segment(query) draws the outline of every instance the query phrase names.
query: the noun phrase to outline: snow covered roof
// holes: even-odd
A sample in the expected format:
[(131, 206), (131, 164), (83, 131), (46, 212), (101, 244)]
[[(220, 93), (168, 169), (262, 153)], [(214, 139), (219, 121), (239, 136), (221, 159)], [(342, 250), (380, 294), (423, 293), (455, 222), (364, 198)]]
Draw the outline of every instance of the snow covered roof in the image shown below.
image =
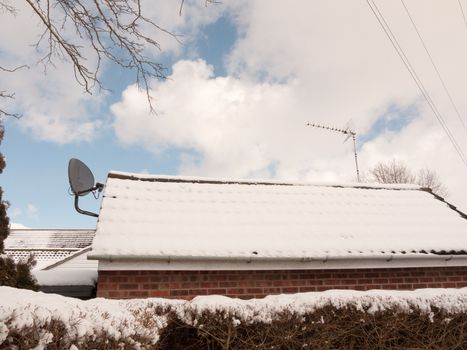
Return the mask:
[(285, 259), (308, 259), (334, 257), (368, 257), (392, 254), (403, 254), (412, 257), (442, 254), (467, 254), (467, 216), (429, 191), (412, 185), (336, 184), (283, 183), (205, 179), (111, 172), (108, 177), (95, 237), (89, 258), (105, 260), (122, 259), (170, 260), (185, 259), (238, 259), (249, 258), (270, 260)]
[(95, 230), (71, 229), (11, 229), (9, 235), (5, 241), (5, 253), (15, 259), (16, 261), (28, 258), (31, 254), (34, 255), (37, 262), (36, 269), (40, 269), (69, 257), (83, 249), (90, 246), (95, 234)]

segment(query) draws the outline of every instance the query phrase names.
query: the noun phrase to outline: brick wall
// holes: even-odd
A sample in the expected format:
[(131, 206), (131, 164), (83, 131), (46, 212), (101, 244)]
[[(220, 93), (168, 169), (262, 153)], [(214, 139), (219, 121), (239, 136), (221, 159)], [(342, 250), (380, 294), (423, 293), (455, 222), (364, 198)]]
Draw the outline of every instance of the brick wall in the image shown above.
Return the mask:
[(420, 288), (454, 288), (467, 287), (467, 267), (433, 267), (429, 268), (362, 269), (336, 270), (281, 270), (229, 271), (99, 271), (97, 297), (116, 298), (161, 297), (190, 299), (198, 295), (219, 294), (234, 297), (245, 298), (258, 298), (270, 294), (292, 293), (314, 291), (321, 291), (329, 289), (353, 289), (357, 290), (380, 289), (387, 289), (408, 290)]

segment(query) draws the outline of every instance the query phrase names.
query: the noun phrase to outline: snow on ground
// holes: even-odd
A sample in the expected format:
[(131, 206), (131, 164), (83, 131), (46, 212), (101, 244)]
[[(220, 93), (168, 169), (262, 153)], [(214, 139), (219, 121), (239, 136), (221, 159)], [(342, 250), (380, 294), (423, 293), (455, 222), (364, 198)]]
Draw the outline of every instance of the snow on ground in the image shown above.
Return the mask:
[[(157, 343), (158, 337), (157, 332), (165, 327), (167, 320), (165, 310), (169, 309), (175, 312), (181, 320), (193, 325), (197, 322), (195, 315), (207, 311), (225, 311), (234, 318), (237, 323), (270, 322), (275, 314), (284, 311), (294, 311), (299, 315), (311, 312), (329, 304), (337, 308), (353, 305), (358, 309), (371, 313), (397, 307), (408, 312), (416, 308), (430, 315), (433, 307), (443, 310), (448, 314), (467, 312), (467, 288), (457, 289), (424, 289), (413, 291), (386, 291), (376, 290), (363, 292), (357, 291), (340, 290), (269, 296), (262, 299), (242, 300), (219, 296), (199, 296), (190, 301), (154, 298), (126, 300), (109, 300), (101, 298), (85, 301), (55, 295), (16, 289), (8, 287), (0, 287), (0, 345), (6, 338), (10, 328), (19, 331), (28, 327), (45, 325), (53, 319), (61, 321), (66, 325), (68, 337), (77, 341), (97, 337), (102, 334), (106, 334), (117, 341), (130, 338), (147, 337)], [(51, 333), (44, 332), (42, 338), (44, 346), (51, 339)]]

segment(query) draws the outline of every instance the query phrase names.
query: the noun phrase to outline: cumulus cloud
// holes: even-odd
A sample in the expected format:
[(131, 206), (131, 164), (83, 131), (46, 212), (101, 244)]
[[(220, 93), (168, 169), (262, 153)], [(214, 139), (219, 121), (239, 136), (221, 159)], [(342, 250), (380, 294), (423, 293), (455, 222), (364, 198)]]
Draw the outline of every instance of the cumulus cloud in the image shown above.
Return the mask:
[(10, 223), (10, 229), (27, 229), (30, 228), (20, 223)]
[(36, 219), (38, 218), (39, 208), (33, 204), (29, 203), (28, 203), (26, 208), (28, 216), (31, 218)]
[(100, 115), (94, 115), (90, 110), (98, 110), (101, 103), (102, 96), (98, 94), (94, 95), (84, 94), (81, 86), (76, 83), (71, 65), (59, 58), (54, 59), (53, 64), (45, 65), (38, 63), (45, 55), (45, 51), (34, 46), (42, 32), (39, 22), (25, 3), (17, 3), (18, 12), (15, 16), (4, 13), (0, 22), (0, 32), (9, 34), (2, 36), (0, 51), (1, 66), (10, 69), (25, 65), (27, 66), (12, 73), (2, 72), (0, 79), (2, 90), (15, 94), (15, 98), (10, 100), (3, 99), (4, 109), (13, 113), (18, 113), (22, 115), (20, 127), (38, 139), (52, 141), (60, 144), (84, 140), (88, 141), (94, 138), (95, 132), (101, 123), (98, 119)]
[[(113, 106), (115, 133), (123, 143), (141, 145), (156, 154), (173, 146), (182, 150), (180, 173), (215, 176), (256, 177), (273, 177), (287, 179), (350, 180), (355, 178), (351, 142), (344, 143), (340, 135), (304, 126), (309, 121), (343, 128), (348, 122), (358, 132), (360, 165), (363, 171), (377, 162), (394, 158), (406, 161), (413, 168), (429, 167), (437, 171), (448, 186), (455, 202), (467, 207), (465, 179), (466, 170), (442, 129), (423, 99), (365, 2), (320, 1), (316, 2), (296, 1), (285, 6), (281, 2), (256, 1), (229, 8), (230, 16), (235, 22), (240, 35), (227, 59), (229, 75), (225, 77), (214, 77), (212, 68), (204, 61), (181, 61), (174, 65), (172, 74), (167, 81), (153, 84), (153, 93), (157, 98), (158, 116), (148, 116), (144, 106), (144, 95), (133, 86), (127, 88), (120, 102)], [(409, 2), (409, 7), (431, 53), (460, 111), (467, 112), (467, 101), (463, 97), (467, 58), (466, 31), (459, 9), (452, 4)], [(458, 142), (467, 154), (467, 137), (414, 30), (400, 3), (378, 2), (391, 27)], [(392, 110), (397, 110), (395, 128), (374, 128), (382, 121), (390, 122)]]
[[(2, 108), (10, 112), (22, 114), (20, 127), (31, 135), (39, 139), (61, 144), (83, 141), (92, 141), (107, 122), (105, 104), (108, 93), (95, 89), (92, 95), (84, 92), (83, 88), (76, 81), (72, 65), (66, 59), (52, 56), (53, 64), (45, 64), (39, 63), (44, 57), (48, 48), (44, 40), (39, 48), (35, 46), (43, 31), (42, 24), (25, 2), (18, 2), (14, 4), (18, 11), (16, 15), (1, 13), (0, 30), (3, 34), (0, 46), (0, 66), (11, 69), (24, 65), (30, 66), (12, 73), (0, 72), (0, 90), (15, 94), (15, 99), (10, 100), (2, 99)], [(198, 1), (186, 1), (181, 15), (179, 15), (179, 5), (170, 1), (142, 1), (143, 13), (162, 28), (179, 36), (179, 40), (161, 30), (156, 30), (148, 25), (151, 38), (159, 42), (161, 50), (148, 50), (148, 55), (157, 61), (161, 61), (161, 55), (179, 55), (184, 51), (202, 26), (214, 22), (221, 15), (222, 9), (211, 5), (208, 10)], [(94, 52), (84, 45), (88, 65), (93, 65)], [(108, 71), (109, 65), (102, 62), (103, 74)], [(73, 29), (66, 34), (72, 35)], [(79, 40), (78, 35), (72, 40)]]
[[(123, 100), (112, 108), (115, 118), (115, 128), (118, 138), (126, 144), (141, 144), (156, 154), (170, 147), (175, 147), (185, 150), (181, 168), (182, 173), (243, 177), (248, 176), (270, 177), (293, 166), (296, 172), (307, 172), (319, 167), (329, 155), (341, 156), (349, 150), (350, 144), (341, 147), (342, 139), (337, 138), (330, 142), (329, 153), (312, 157), (310, 153), (313, 144), (323, 143), (326, 138), (323, 133), (315, 133), (306, 127), (307, 115), (306, 111), (293, 107), (297, 104), (294, 84), (257, 83), (253, 81), (242, 80), (231, 77), (213, 77), (213, 69), (203, 61), (179, 61), (173, 68), (173, 73), (165, 83), (156, 83), (153, 92), (158, 98), (158, 116), (149, 116), (143, 106), (144, 94), (134, 86), (128, 88), (123, 95)], [(342, 170), (342, 166), (338, 166), (337, 171)]]

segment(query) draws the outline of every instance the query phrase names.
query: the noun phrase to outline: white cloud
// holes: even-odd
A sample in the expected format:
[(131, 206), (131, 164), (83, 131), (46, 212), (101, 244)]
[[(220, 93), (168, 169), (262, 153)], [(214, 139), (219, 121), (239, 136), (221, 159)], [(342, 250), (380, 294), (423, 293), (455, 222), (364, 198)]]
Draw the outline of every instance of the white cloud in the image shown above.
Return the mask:
[(215, 22), (233, 5), (227, 3), (219, 6), (207, 3), (205, 7), (203, 1), (195, 0), (187, 0), (183, 2), (183, 7), (180, 15), (180, 6), (181, 2), (173, 2), (161, 0), (146, 0), (142, 2), (142, 10), (146, 16), (163, 29), (177, 36), (178, 41), (163, 31), (157, 31), (149, 26), (147, 27), (151, 32), (151, 38), (157, 41), (160, 45), (162, 51), (152, 50), (151, 52), (156, 55), (163, 54), (179, 55), (191, 44), (196, 41), (202, 27)]
[(20, 223), (10, 223), (10, 229), (27, 229), (30, 228)]
[[(22, 115), (19, 126), (37, 139), (50, 141), (60, 144), (83, 141), (92, 141), (107, 121), (104, 105), (107, 94), (96, 89), (92, 95), (85, 93), (83, 87), (76, 82), (72, 65), (63, 59), (54, 57), (53, 64), (48, 64), (46, 74), (44, 74), (44, 65), (36, 63), (45, 56), (46, 42), (38, 49), (34, 46), (42, 33), (43, 28), (38, 18), (26, 3), (19, 2), (14, 5), (18, 10), (16, 17), (7, 13), (0, 14), (0, 32), (4, 33), (0, 46), (0, 66), (12, 69), (24, 64), (29, 65), (30, 69), (22, 69), (12, 73), (0, 72), (0, 84), (3, 90), (15, 93), (15, 100), (2, 100), (5, 109)], [(142, 4), (145, 15), (163, 28), (181, 36), (182, 42), (190, 43), (198, 32), (200, 27), (213, 22), (221, 15), (222, 8), (215, 6), (204, 7), (199, 1), (186, 1), (181, 17), (179, 13), (179, 3), (150, 0)], [(159, 42), (162, 51), (154, 50), (148, 53), (158, 62), (161, 58), (160, 54), (181, 54), (186, 47), (169, 35), (148, 26), (151, 38)], [(93, 65), (93, 50), (84, 48), (88, 64)], [(102, 62), (104, 72), (110, 66)], [(66, 34), (74, 33), (72, 29)], [(149, 108), (146, 102), (144, 108)]]
[(8, 208), (8, 216), (11, 218), (15, 218), (21, 215), (22, 214), (22, 210), (18, 208), (14, 207), (16, 208)]
[(39, 208), (33, 204), (29, 203), (28, 202), (26, 209), (27, 213), (30, 218), (36, 219), (38, 218)]
[(9, 35), (3, 35), (0, 50), (1, 66), (11, 69), (23, 65), (29, 65), (29, 68), (24, 68), (12, 73), (1, 72), (0, 77), (0, 82), (2, 89), (15, 94), (15, 99), (1, 101), (8, 104), (4, 108), (9, 111), (23, 115), (19, 126), (38, 139), (52, 141), (60, 144), (84, 140), (88, 141), (94, 138), (96, 131), (102, 122), (96, 121), (100, 116), (90, 112), (99, 109), (102, 95), (96, 94), (95, 96), (83, 93), (83, 88), (76, 83), (72, 66), (59, 58), (54, 58), (54, 64), (49, 64), (46, 70), (44, 65), (37, 63), (46, 53), (42, 50), (37, 50), (34, 45), (37, 41), (42, 30), (37, 19), (25, 3), (17, 3), (18, 14), (14, 16), (7, 14), (1, 14), (0, 31)]
[[(154, 153), (172, 147), (185, 149), (180, 172), (213, 176), (270, 177), (349, 181), (355, 176), (351, 142), (344, 144), (341, 136), (329, 132), (305, 127), (307, 120), (343, 128), (349, 119), (360, 137), (371, 131), (374, 124), (392, 105), (401, 108), (416, 108), (410, 120), (401, 120), (400, 130), (382, 130), (361, 147), (359, 159), (363, 170), (381, 160), (396, 158), (404, 160), (416, 169), (427, 166), (436, 170), (450, 189), (452, 201), (467, 207), (466, 167), (461, 163), (442, 129), (420, 96), (419, 92), (365, 2), (320, 1), (316, 2), (294, 1), (286, 6), (282, 2), (257, 1), (244, 2), (231, 13), (241, 34), (228, 58), (230, 77), (213, 77), (211, 68), (202, 61), (181, 61), (176, 64), (169, 80), (154, 84), (153, 92), (157, 99), (159, 116), (148, 116), (144, 107), (144, 96), (134, 87), (129, 87), (118, 104), (113, 106), (116, 134), (123, 143), (142, 145)], [(463, 98), (464, 85), (467, 75), (465, 64), (467, 60), (466, 29), (457, 6), (432, 1), (427, 6), (425, 2), (409, 2), (409, 8), (461, 113), (467, 112), (467, 100)], [(392, 2), (378, 2), (386, 18), (459, 143), (467, 154), (467, 137), (400, 3)]]
[[(159, 116), (148, 116), (142, 105), (145, 95), (133, 86), (124, 91), (122, 102), (113, 106), (116, 133), (121, 141), (128, 144), (141, 144), (155, 153), (170, 147), (186, 149), (181, 171), (185, 173), (243, 177), (247, 176), (262, 177), (278, 176), (285, 177), (308, 177), (315, 172), (327, 172), (327, 178), (334, 179), (340, 176), (353, 178), (353, 160), (350, 143), (342, 144), (343, 138), (306, 127), (306, 123), (309, 118), (308, 112), (297, 97), (300, 86), (299, 81), (286, 84), (258, 83), (244, 79), (213, 77), (212, 68), (203, 61), (179, 61), (173, 68), (173, 74), (165, 83), (156, 83), (153, 92), (157, 97)], [(312, 149), (321, 149), (313, 153)]]

